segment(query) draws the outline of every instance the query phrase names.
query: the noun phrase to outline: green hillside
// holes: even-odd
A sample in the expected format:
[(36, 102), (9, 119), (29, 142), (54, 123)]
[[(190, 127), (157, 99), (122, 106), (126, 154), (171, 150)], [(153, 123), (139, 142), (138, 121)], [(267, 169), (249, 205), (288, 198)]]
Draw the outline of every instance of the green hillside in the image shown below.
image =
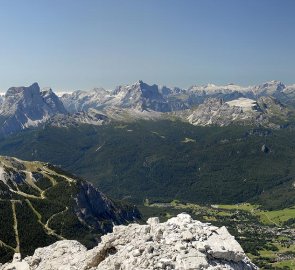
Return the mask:
[(72, 176), (49, 164), (40, 162), (27, 162), (8, 157), (0, 157), (0, 250), (0, 263), (9, 261), (15, 252), (20, 252), (23, 256), (32, 255), (36, 248), (45, 246), (62, 239), (76, 239), (88, 247), (92, 247), (96, 245), (101, 235), (111, 231), (114, 224), (125, 224), (136, 219), (140, 218), (138, 211), (131, 206), (115, 203), (102, 194), (90, 184), (78, 178)]
[[(137, 123), (123, 124), (115, 123), (111, 125), (97, 127), (84, 125), (76, 128), (56, 128), (50, 127), (43, 129), (25, 131), (0, 142), (0, 154), (16, 156), (24, 159), (48, 161), (87, 179), (94, 183), (103, 191), (117, 199), (125, 199), (141, 205), (146, 198), (151, 202), (160, 201), (170, 201), (174, 199), (204, 204), (211, 203), (223, 203), (228, 204), (249, 201), (261, 204), (270, 209), (283, 208), (295, 204), (294, 178), (295, 174), (295, 132), (292, 128), (277, 130), (236, 126), (224, 127), (198, 127), (175, 121), (142, 121)], [(265, 151), (261, 151), (263, 144), (267, 147)]]

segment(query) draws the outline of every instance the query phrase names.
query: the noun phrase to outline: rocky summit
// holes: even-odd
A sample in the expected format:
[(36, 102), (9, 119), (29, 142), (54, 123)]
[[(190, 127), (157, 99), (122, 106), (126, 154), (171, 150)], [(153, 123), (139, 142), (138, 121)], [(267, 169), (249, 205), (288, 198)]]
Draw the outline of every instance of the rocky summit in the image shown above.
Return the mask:
[(60, 269), (83, 270), (111, 270), (115, 269), (119, 270), (170, 269), (184, 270), (203, 269), (242, 269), (258, 269), (248, 258), (237, 241), (229, 233), (225, 227), (218, 228), (207, 223), (202, 223), (193, 219), (187, 214), (184, 213), (170, 219), (166, 222), (160, 224), (158, 218), (150, 218), (146, 225), (130, 224), (127, 226), (114, 226), (113, 232), (102, 237), (102, 241), (94, 248), (88, 251), (80, 242), (67, 240), (59, 241), (45, 248), (40, 248), (35, 251), (34, 255), (21, 260), (19, 254), (15, 254), (13, 262), (3, 265), (0, 269), (3, 270), (56, 270)]

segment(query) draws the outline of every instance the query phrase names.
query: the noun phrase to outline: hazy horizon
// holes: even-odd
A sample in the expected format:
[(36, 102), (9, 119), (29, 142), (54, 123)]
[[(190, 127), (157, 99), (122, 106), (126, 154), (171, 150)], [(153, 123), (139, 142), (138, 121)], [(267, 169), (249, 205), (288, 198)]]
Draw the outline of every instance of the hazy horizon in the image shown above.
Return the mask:
[[(94, 89), (95, 88), (97, 89), (102, 88), (108, 91), (113, 91), (116, 87), (124, 85), (128, 85), (136, 83), (138, 80), (137, 81), (129, 84), (125, 83), (120, 84), (113, 88), (106, 88), (102, 86), (90, 88), (88, 89), (70, 89), (66, 90), (62, 89), (55, 89), (49, 86), (43, 86), (41, 85), (37, 82), (41, 90), (43, 89), (50, 88), (56, 93), (60, 96), (63, 94), (70, 93), (80, 90), (83, 91), (90, 91)], [(252, 84), (245, 85), (237, 84), (236, 85), (247, 88), (248, 87), (252, 87), (273, 81), (278, 81), (284, 83), (283, 81), (277, 80), (268, 80), (270, 81), (266, 81), (255, 84), (250, 85)], [(206, 84), (200, 84), (196, 83), (189, 86), (191, 87), (194, 86), (204, 86), (210, 84), (218, 86), (224, 86), (236, 83), (216, 84), (213, 82)], [(177, 85), (170, 85), (158, 84), (156, 83), (143, 81), (143, 82), (149, 84), (147, 85), (151, 85), (155, 84), (159, 86), (174, 87), (178, 87), (184, 89), (188, 89), (189, 87), (180, 87)], [(26, 85), (16, 85), (10, 87), (27, 87), (31, 85), (36, 82)], [(0, 89), (0, 95), (4, 95), (8, 89), (4, 90)], [(286, 86), (291, 85), (295, 85), (295, 80), (293, 83), (289, 84), (285, 84)]]

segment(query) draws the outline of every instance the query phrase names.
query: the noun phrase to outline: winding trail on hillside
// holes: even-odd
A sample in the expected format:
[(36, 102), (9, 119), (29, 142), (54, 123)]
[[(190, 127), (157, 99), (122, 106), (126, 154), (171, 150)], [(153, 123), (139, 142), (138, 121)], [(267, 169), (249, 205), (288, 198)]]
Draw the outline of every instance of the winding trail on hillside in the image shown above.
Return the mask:
[(18, 223), (16, 213), (15, 203), (16, 203), (15, 201), (11, 201), (12, 210), (14, 223), (13, 226), (15, 234), (16, 245), (15, 252), (18, 253), (20, 252), (20, 243), (18, 229)]
[(48, 178), (50, 181), (53, 187), (54, 186), (58, 183), (57, 182), (53, 177), (51, 177), (50, 173), (47, 168), (48, 167), (43, 166), (42, 168), (43, 170), (42, 175)]
[(48, 227), (51, 220), (57, 216), (66, 212), (66, 210), (67, 212), (69, 208), (66, 206), (66, 207), (63, 211), (53, 214), (47, 221), (45, 225), (45, 227), (50, 228)]
[[(16, 209), (16, 203), (25, 202), (33, 212), (37, 219), (37, 222), (43, 227), (45, 234), (53, 236), (60, 240), (66, 240), (63, 236), (56, 233), (55, 230), (49, 227), (50, 222), (55, 218), (69, 210), (69, 206), (64, 206), (65, 208), (61, 211), (56, 213), (49, 217), (45, 224), (42, 221), (42, 215), (38, 211), (33, 205), (30, 199), (41, 200), (47, 199), (46, 192), (58, 184), (58, 182), (54, 177), (61, 177), (65, 181), (66, 181), (70, 187), (75, 181), (73, 178), (63, 175), (57, 173), (46, 166), (42, 166), (43, 171), (40, 173), (50, 181), (51, 185), (45, 189), (41, 189), (37, 184), (38, 184), (36, 180), (33, 175), (32, 171), (36, 171), (39, 169), (36, 167), (26, 167), (27, 168), (21, 170), (25, 175), (25, 184), (37, 191), (40, 195), (38, 196), (24, 192), (17, 187), (16, 191), (9, 186), (8, 185), (10, 192), (18, 195), (22, 197), (22, 199), (0, 199), (0, 201), (10, 201), (11, 205), (13, 217), (13, 228), (15, 237), (16, 247), (14, 248), (10, 246), (1, 240), (0, 241), (0, 245), (7, 248), (11, 250), (15, 253), (20, 253), (20, 238), (18, 228), (18, 223)], [(8, 161), (5, 165), (13, 170), (14, 168)]]
[(30, 201), (26, 199), (26, 201), (29, 206), (36, 216), (37, 218), (38, 223), (40, 223), (48, 235), (51, 235), (56, 237), (61, 240), (65, 240), (65, 238), (58, 234), (52, 229), (46, 224), (48, 223), (44, 224), (42, 221), (42, 215), (35, 209)]

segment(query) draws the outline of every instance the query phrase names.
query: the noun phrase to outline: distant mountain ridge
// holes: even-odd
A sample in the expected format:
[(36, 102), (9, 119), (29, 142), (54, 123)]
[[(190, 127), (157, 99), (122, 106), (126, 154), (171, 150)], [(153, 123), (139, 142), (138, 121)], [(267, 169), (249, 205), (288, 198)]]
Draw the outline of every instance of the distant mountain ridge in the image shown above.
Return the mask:
[(275, 80), (255, 86), (249, 86), (245, 87), (233, 84), (223, 85), (219, 86), (214, 84), (200, 85), (194, 85), (187, 89), (183, 89), (175, 87), (170, 88), (166, 86), (149, 85), (140, 80), (132, 85), (118, 86), (114, 91), (107, 91), (102, 88), (89, 91), (75, 91), (71, 94), (64, 94), (61, 98), (66, 107), (70, 112), (74, 111), (85, 110), (92, 106), (98, 106), (95, 108), (102, 108), (108, 106), (113, 106), (123, 108), (136, 108), (142, 110), (146, 109), (156, 111), (163, 112), (181, 110), (203, 103), (206, 98), (222, 98), (225, 100), (232, 100), (241, 97), (256, 99), (262, 96), (272, 96), (276, 98), (282, 98), (291, 97), (292, 100), (295, 96), (291, 96), (295, 90), (295, 85), (287, 86), (281, 82)]
[[(149, 85), (140, 80), (130, 85), (119, 86), (112, 91), (108, 91), (102, 88), (96, 88), (90, 91), (76, 91), (72, 93), (67, 93), (59, 97), (49, 88), (41, 90), (37, 82), (28, 87), (11, 87), (0, 101), (0, 136), (6, 136), (26, 128), (35, 127), (49, 123), (54, 126), (61, 127), (84, 124), (99, 125), (108, 123), (112, 121), (135, 121), (139, 119), (169, 119), (174, 118), (197, 125), (214, 125), (243, 124), (278, 127), (283, 126), (289, 121), (295, 106), (295, 85), (287, 86), (279, 81), (271, 81), (260, 85), (244, 87), (233, 84), (222, 86), (211, 84), (200, 86), (196, 85), (186, 89), (174, 87), (159, 86), (155, 84)], [(249, 111), (245, 113), (245, 108), (239, 103), (243, 99), (248, 99), (255, 103), (262, 97), (269, 97), (268, 103), (282, 103), (281, 109), (286, 105), (290, 107), (289, 112), (281, 114), (279, 110), (268, 115), (270, 111), (265, 109), (262, 114), (252, 114), (249, 118)], [(220, 110), (214, 110), (215, 118), (222, 119), (229, 119), (226, 121), (203, 121), (204, 118), (210, 118), (210, 110), (208, 111), (206, 106), (211, 98), (219, 100), (224, 104)], [(283, 123), (273, 123), (273, 118)], [(233, 101), (229, 107), (226, 102)], [(277, 112), (280, 117), (274, 117)], [(246, 118), (248, 121), (239, 121)]]

